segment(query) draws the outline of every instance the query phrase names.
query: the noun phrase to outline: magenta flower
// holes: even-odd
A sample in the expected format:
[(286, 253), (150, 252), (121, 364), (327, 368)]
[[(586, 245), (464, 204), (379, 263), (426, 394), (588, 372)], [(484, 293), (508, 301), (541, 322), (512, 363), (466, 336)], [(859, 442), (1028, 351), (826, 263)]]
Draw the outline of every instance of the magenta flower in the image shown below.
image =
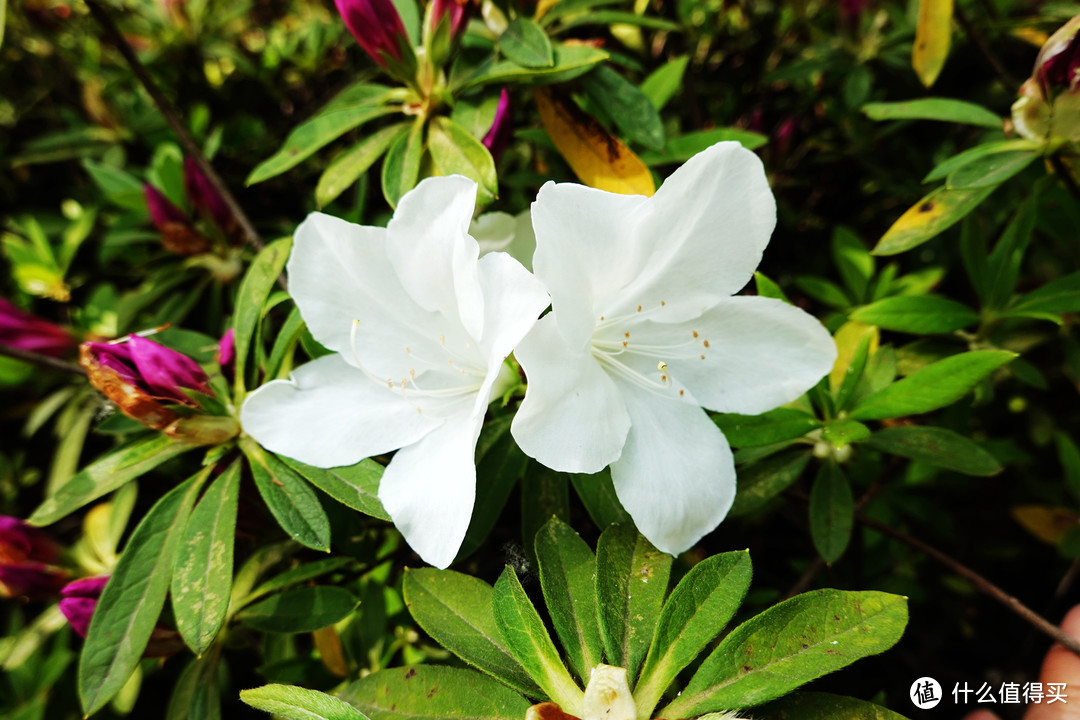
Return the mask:
[(228, 230), (234, 223), (234, 217), (224, 200), (194, 159), (186, 156), (184, 166), (185, 190), (195, 212), (204, 213), (217, 225), (224, 230)]
[(56, 357), (67, 355), (77, 344), (76, 340), (67, 330), (24, 311), (5, 299), (0, 297), (0, 344), (18, 349)]
[(56, 594), (66, 581), (67, 573), (53, 564), (59, 556), (60, 548), (45, 532), (28, 525), (20, 519), (8, 516), (0, 516), (0, 597), (22, 597), (30, 599), (44, 599)]
[(400, 17), (391, 0), (335, 0), (336, 5), (347, 27), (361, 46), (380, 66), (387, 68), (389, 58), (400, 63), (403, 59), (402, 45), (408, 42), (406, 32)]
[(431, 7), (431, 16), (432, 31), (445, 19), (450, 25), (450, 36), (452, 40), (458, 38), (466, 27), (474, 9), (475, 5), (471, 0), (432, 0)]
[(508, 92), (505, 88), (500, 91), (500, 96), (493, 122), (490, 128), (481, 142), (488, 148), (496, 162), (508, 145), (512, 130), (510, 101)]
[(235, 347), (235, 332), (233, 328), (229, 328), (222, 337), (218, 345), (217, 360), (223, 374), (230, 382), (234, 379), (236, 354)]
[[(60, 591), (62, 596), (59, 605), (60, 610), (76, 633), (82, 637), (86, 637), (93, 614), (110, 576), (105, 575), (85, 578), (69, 583)], [(143, 657), (149, 658), (170, 656), (184, 648), (179, 632), (159, 625), (154, 628), (149, 642), (143, 653)]]

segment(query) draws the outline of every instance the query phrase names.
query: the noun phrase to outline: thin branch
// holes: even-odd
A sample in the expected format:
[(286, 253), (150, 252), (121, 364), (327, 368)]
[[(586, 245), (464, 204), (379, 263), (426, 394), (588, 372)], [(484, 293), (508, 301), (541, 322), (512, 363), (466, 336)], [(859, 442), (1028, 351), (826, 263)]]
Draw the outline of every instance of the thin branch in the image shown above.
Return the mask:
[(253, 225), (229, 190), (182, 123), (176, 110), (153, 81), (148, 72), (103, 6), (96, 0), (85, 0), (88, 9), (107, 37), (125, 59), (136, 77), (176, 135), (186, 154), (191, 156), (214, 188), (222, 198), (237, 221), (248, 242), (260, 251), (264, 245)]
[(981, 591), (1003, 604), (1041, 632), (1050, 637), (1075, 654), (1080, 656), (1080, 639), (1066, 633), (1029, 608), (1016, 598), (1007, 593), (984, 577), (943, 552), (908, 534), (858, 512), (855, 517), (860, 524), (888, 535), (934, 559), (962, 577), (968, 580)]
[(53, 369), (72, 374), (85, 377), (85, 371), (80, 365), (46, 355), (20, 349), (6, 345), (0, 344), (0, 356), (4, 356), (46, 368)]
[(955, 3), (953, 8), (954, 16), (968, 37), (991, 66), (1001, 82), (1012, 93), (1018, 92), (1020, 85), (1010, 74), (1002, 62), (994, 53), (983, 37), (979, 33), (964, 12), (959, 3)]

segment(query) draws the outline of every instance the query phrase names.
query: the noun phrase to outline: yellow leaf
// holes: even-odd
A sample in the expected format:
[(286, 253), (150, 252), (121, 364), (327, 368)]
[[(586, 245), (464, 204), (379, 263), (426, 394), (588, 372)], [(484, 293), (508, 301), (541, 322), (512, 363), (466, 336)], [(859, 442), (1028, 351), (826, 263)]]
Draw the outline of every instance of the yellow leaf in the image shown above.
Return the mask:
[(314, 643), (323, 664), (330, 672), (340, 677), (347, 677), (349, 673), (348, 665), (345, 659), (339, 634), (334, 626), (330, 626), (312, 632)]
[(953, 12), (953, 0), (920, 0), (919, 5), (915, 39), (912, 54), (912, 65), (924, 86), (929, 87), (935, 82), (943, 67), (948, 54), (951, 36), (951, 24)]
[(837, 358), (829, 375), (830, 385), (834, 391), (840, 387), (855, 353), (865, 336), (870, 335), (870, 343), (868, 356), (873, 354), (877, 350), (879, 343), (879, 331), (877, 327), (856, 321), (848, 321), (836, 332), (834, 339), (838, 352)]
[(1043, 31), (1030, 27), (1022, 27), (1011, 30), (1010, 34), (1022, 40), (1035, 47), (1040, 48), (1044, 45), (1049, 38), (1049, 34)]
[(893, 255), (906, 251), (931, 239), (964, 217), (983, 201), (997, 186), (952, 189), (943, 187), (930, 193), (906, 211), (886, 232), (872, 251), (874, 255)]
[(650, 195), (656, 191), (650, 170), (626, 145), (606, 131), (600, 123), (585, 113), (570, 99), (547, 88), (537, 88), (534, 93), (542, 123), (558, 149), (580, 180), (588, 186), (616, 193)]
[(1011, 513), (1016, 520), (1027, 530), (1040, 540), (1049, 544), (1057, 545), (1068, 531), (1080, 521), (1076, 513), (1063, 508), (1055, 508), (1039, 505), (1013, 506)]

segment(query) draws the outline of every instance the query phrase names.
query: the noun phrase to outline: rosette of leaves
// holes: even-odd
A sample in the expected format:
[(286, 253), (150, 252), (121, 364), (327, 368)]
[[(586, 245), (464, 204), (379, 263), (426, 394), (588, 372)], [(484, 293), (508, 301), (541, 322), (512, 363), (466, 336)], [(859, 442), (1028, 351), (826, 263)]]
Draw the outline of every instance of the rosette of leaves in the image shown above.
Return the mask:
[[(339, 696), (351, 706), (350, 712), (312, 716), (390, 720), (425, 718), (500, 718), (522, 720), (534, 703), (556, 702), (564, 715), (586, 717), (583, 691), (595, 666), (605, 663), (626, 669), (638, 718), (684, 718), (765, 705), (816, 678), (891, 647), (902, 635), (907, 619), (906, 598), (885, 593), (818, 590), (782, 602), (726, 631), (751, 582), (751, 564), (748, 551), (723, 553), (696, 563), (668, 594), (673, 558), (655, 549), (628, 524), (614, 524), (602, 533), (595, 554), (570, 527), (554, 517), (537, 533), (536, 544), (540, 584), (554, 638), (511, 567), (507, 567), (493, 587), (474, 577), (448, 570), (420, 569), (406, 573), (403, 589), (407, 607), (423, 630), (470, 667), (421, 665), (377, 671), (347, 686)], [(243, 692), (245, 702), (288, 717), (306, 717), (299, 710), (316, 711), (315, 702), (330, 702), (305, 690), (273, 686)], [(889, 713), (873, 704), (838, 698), (850, 718), (876, 718)], [(297, 714), (282, 713), (282, 704), (298, 707)], [(687, 682), (680, 674), (694, 666)]]

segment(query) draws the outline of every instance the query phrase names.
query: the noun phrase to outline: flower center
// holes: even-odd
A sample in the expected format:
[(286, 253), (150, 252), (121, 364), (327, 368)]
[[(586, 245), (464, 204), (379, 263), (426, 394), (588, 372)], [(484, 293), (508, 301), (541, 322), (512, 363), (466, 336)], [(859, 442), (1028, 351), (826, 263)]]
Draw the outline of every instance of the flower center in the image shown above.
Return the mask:
[[(666, 304), (663, 300), (658, 306), (648, 309), (637, 306), (635, 312), (612, 318), (601, 316), (592, 337), (591, 354), (606, 371), (654, 394), (685, 397), (685, 388), (675, 386), (668, 362), (691, 360), (705, 361), (709, 353), (710, 343), (697, 330), (691, 329), (682, 337), (672, 337), (672, 332), (658, 332), (662, 330), (675, 330), (670, 326), (645, 322), (648, 317), (661, 311)], [(651, 370), (655, 360), (655, 371)]]

